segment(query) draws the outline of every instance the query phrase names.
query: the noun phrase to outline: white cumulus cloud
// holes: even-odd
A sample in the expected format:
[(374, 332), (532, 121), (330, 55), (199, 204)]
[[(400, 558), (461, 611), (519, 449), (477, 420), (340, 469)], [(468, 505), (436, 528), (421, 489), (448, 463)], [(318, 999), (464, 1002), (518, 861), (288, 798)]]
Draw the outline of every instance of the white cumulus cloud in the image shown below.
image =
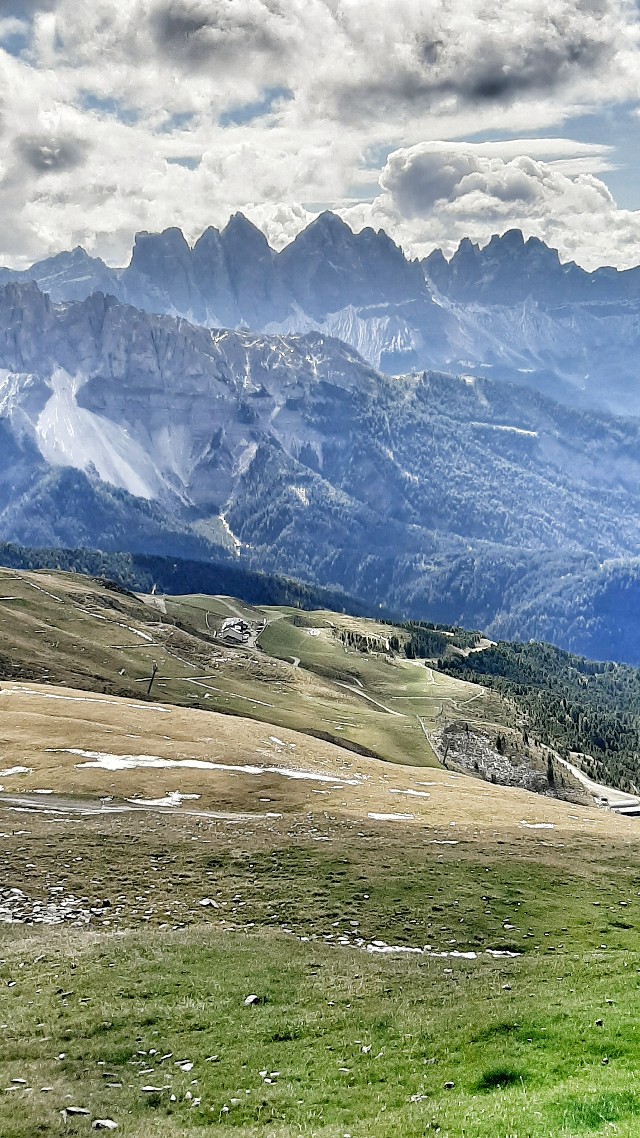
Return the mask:
[(527, 145), (525, 141), (518, 143), (478, 145), (437, 142), (423, 143), (391, 152), (379, 178), (380, 192), (373, 201), (342, 209), (341, 214), (356, 229), (368, 224), (387, 229), (404, 247), (422, 256), (437, 246), (451, 254), (463, 236), (484, 244), (492, 234), (519, 227), (527, 236), (537, 236), (559, 250), (562, 258), (576, 260), (589, 269), (603, 263), (626, 267), (640, 262), (640, 211), (620, 210), (606, 184), (587, 167), (608, 166), (606, 152), (578, 144), (573, 151), (567, 140), (564, 158), (538, 158), (516, 150)]

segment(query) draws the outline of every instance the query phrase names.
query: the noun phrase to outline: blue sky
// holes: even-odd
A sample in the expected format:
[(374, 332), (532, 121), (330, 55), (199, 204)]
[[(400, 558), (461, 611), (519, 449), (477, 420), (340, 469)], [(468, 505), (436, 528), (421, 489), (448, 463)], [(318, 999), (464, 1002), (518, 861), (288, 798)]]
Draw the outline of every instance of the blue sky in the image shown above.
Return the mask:
[(19, 266), (78, 243), (115, 264), (127, 261), (135, 231), (179, 225), (191, 241), (209, 224), (221, 225), (238, 209), (260, 225), (277, 248), (288, 242), (321, 208), (336, 209), (354, 228), (383, 227), (413, 256), (441, 247), (450, 254), (464, 235), (480, 242), (515, 225), (559, 248), (562, 257), (588, 266), (640, 264), (640, 30), (636, 5), (630, 0), (384, 0), (94, 0), (9, 0), (0, 4), (0, 75), (3, 97), (3, 151), (0, 157), (0, 263)]

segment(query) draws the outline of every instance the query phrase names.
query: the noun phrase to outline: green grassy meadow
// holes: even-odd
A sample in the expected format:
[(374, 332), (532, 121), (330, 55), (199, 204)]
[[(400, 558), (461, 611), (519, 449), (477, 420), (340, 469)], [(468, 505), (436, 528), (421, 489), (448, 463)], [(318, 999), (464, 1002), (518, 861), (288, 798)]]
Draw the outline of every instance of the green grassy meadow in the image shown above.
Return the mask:
[[(497, 695), (410, 661), (345, 649), (332, 631), (343, 626), (388, 631), (385, 626), (325, 612), (301, 613), (294, 609), (256, 609), (234, 599), (199, 596), (166, 598), (164, 610), (75, 574), (27, 573), (0, 568), (0, 674), (17, 679), (59, 684), (144, 699), (154, 663), (158, 670), (151, 697), (184, 706), (225, 712), (351, 744), (388, 761), (428, 765), (437, 763), (428, 734), (443, 716), (485, 724), (495, 731), (510, 723), (514, 715)], [(240, 613), (253, 622), (269, 621), (254, 650), (223, 646), (214, 636), (225, 618)]]
[[(482, 1138), (638, 1134), (640, 1126), (637, 909), (639, 880), (636, 843), (605, 847), (591, 839), (567, 849), (560, 833), (551, 843), (532, 836), (523, 848), (507, 832), (497, 841), (452, 848), (424, 844), (424, 837), (343, 826), (336, 847), (315, 846), (306, 832), (274, 834), (257, 825), (239, 837), (224, 829), (162, 819), (146, 830), (99, 821), (72, 828), (29, 818), (31, 847), (18, 854), (24, 835), (3, 839), (11, 876), (31, 896), (53, 879), (81, 897), (90, 889), (113, 902), (111, 914), (85, 929), (0, 926), (0, 1133), (6, 1138), (88, 1133), (92, 1118), (111, 1118), (125, 1136), (220, 1134), (376, 1138), (467, 1135)], [(523, 953), (519, 957), (467, 959), (375, 954), (322, 939), (351, 929), (353, 921), (363, 935), (410, 947), (430, 942), (436, 950), (500, 947)], [(69, 1104), (89, 1110), (89, 1117), (62, 1117)], [(204, 911), (198, 901), (205, 894), (221, 907)]]

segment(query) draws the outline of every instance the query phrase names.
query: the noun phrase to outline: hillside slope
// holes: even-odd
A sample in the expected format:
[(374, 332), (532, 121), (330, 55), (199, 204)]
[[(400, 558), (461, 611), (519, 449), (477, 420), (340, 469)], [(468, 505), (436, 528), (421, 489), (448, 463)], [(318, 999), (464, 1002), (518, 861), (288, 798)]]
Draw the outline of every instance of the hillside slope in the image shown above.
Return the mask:
[[(88, 691), (251, 718), (275, 728), (299, 731), (359, 754), (405, 765), (443, 765), (489, 781), (523, 787), (547, 795), (584, 797), (584, 790), (551, 747), (604, 782), (633, 791), (637, 775), (637, 692), (640, 682), (637, 670), (582, 660), (542, 645), (497, 645), (477, 633), (413, 623), (398, 625), (322, 610), (307, 613), (297, 608), (254, 606), (225, 596), (136, 596), (108, 583), (70, 574), (0, 570), (0, 673), (6, 680), (70, 686)], [(238, 637), (233, 625), (246, 621), (246, 635)]]
[[(70, 575), (0, 570), (0, 672), (6, 679), (52, 683), (129, 698), (145, 698), (155, 664), (157, 668), (150, 699), (253, 718), (274, 726), (299, 730), (390, 761), (432, 765), (437, 762), (426, 732), (445, 707), (454, 719), (465, 715), (457, 705), (474, 696), (474, 720), (492, 725), (496, 714), (501, 725), (507, 713), (498, 699), (484, 698), (481, 689), (431, 672), (402, 658), (390, 659), (347, 650), (331, 631), (341, 620), (360, 628), (358, 619), (331, 614), (318, 618), (323, 630), (318, 637), (297, 631), (286, 610), (254, 609), (231, 598), (197, 597), (139, 598), (90, 579)], [(250, 622), (255, 632), (248, 647), (240, 647), (220, 635), (224, 621), (240, 614)], [(288, 632), (294, 648), (278, 651), (280, 623)], [(323, 667), (305, 658), (305, 642), (313, 656), (322, 647)], [(254, 640), (267, 621), (268, 640), (263, 650)], [(291, 619), (302, 619), (293, 609)], [(268, 646), (275, 639), (273, 655)]]
[[(416, 1138), (445, 1126), (450, 1138), (491, 1138), (507, 1124), (534, 1137), (607, 1128), (633, 1138), (640, 1110), (633, 1080), (637, 1050), (633, 1020), (638, 820), (593, 807), (567, 787), (571, 802), (452, 769), (433, 764), (427, 742), (455, 729), (467, 748), (492, 741), (503, 764), (518, 736), (509, 700), (439, 671), (418, 654), (438, 648), (445, 663), (491, 660), (504, 649), (473, 633), (280, 607), (254, 608), (230, 596), (137, 596), (75, 574), (3, 570), (0, 582), (0, 863), (0, 1017), (0, 1131), (12, 1138), (113, 1123), (128, 1136), (211, 1133), (286, 1138), (309, 1125), (323, 1138), (365, 1130), (382, 1138)], [(228, 621), (251, 628), (247, 645), (231, 644)], [(148, 699), (140, 697), (153, 661), (160, 665)], [(362, 754), (364, 733), (376, 741), (375, 754)]]

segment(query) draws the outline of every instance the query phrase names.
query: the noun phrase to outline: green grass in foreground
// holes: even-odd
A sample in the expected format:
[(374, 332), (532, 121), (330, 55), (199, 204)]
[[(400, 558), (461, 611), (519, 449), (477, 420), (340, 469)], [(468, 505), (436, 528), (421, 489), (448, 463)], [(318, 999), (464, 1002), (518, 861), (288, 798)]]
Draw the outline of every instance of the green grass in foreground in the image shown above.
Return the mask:
[[(510, 839), (451, 847), (425, 846), (424, 835), (341, 832), (340, 854), (315, 844), (258, 829), (241, 839), (254, 849), (237, 850), (238, 834), (171, 820), (149, 837), (134, 832), (138, 822), (96, 822), (68, 831), (29, 819), (31, 845), (19, 834), (7, 841), (16, 884), (37, 895), (38, 842), (59, 841), (50, 862), (65, 895), (90, 880), (104, 897), (106, 883), (142, 902), (104, 930), (0, 927), (0, 1134), (6, 1138), (88, 1133), (92, 1118), (113, 1118), (124, 1138), (232, 1133), (270, 1138), (310, 1135), (325, 1138), (421, 1138), (438, 1132), (442, 1138), (566, 1138), (613, 1134), (626, 1138), (640, 1134), (640, 1028), (636, 1013), (640, 962), (636, 923), (639, 884), (634, 845), (602, 847), (595, 839)], [(499, 947), (498, 938), (524, 952), (519, 958), (477, 959), (378, 956), (285, 934), (282, 925), (308, 937), (346, 930), (357, 919), (364, 936), (382, 936), (391, 943)], [(183, 897), (191, 924), (179, 930), (136, 926), (160, 891)], [(63, 1122), (60, 1111), (67, 1105), (86, 1107), (92, 1116)], [(166, 859), (166, 871), (149, 872), (149, 855)], [(216, 897), (221, 909), (199, 909), (201, 896)], [(243, 1003), (254, 992), (262, 1002), (253, 1008)], [(19, 866), (30, 853), (35, 867)]]
[[(117, 1121), (122, 1135), (177, 1135), (197, 1132), (284, 1136), (296, 1134), (418, 1138), (431, 1133), (479, 1138), (615, 1133), (627, 1137), (640, 1131), (639, 1028), (635, 1013), (638, 983), (633, 959), (626, 954), (548, 959), (526, 957), (511, 961), (455, 961), (379, 958), (316, 944), (311, 947), (264, 931), (249, 935), (202, 930), (98, 940), (59, 935), (49, 942), (43, 961), (38, 937), (10, 949), (2, 974), (16, 983), (3, 995), (2, 1079), (25, 1078), (34, 1092), (8, 1090), (0, 1100), (2, 1138), (24, 1138), (61, 1131), (59, 1110), (71, 1103)], [(87, 1119), (67, 1124), (67, 1132), (86, 1132)], [(250, 992), (265, 1002), (253, 1008), (243, 1004)], [(175, 1065), (179, 1060), (194, 1064), (188, 1071)]]

